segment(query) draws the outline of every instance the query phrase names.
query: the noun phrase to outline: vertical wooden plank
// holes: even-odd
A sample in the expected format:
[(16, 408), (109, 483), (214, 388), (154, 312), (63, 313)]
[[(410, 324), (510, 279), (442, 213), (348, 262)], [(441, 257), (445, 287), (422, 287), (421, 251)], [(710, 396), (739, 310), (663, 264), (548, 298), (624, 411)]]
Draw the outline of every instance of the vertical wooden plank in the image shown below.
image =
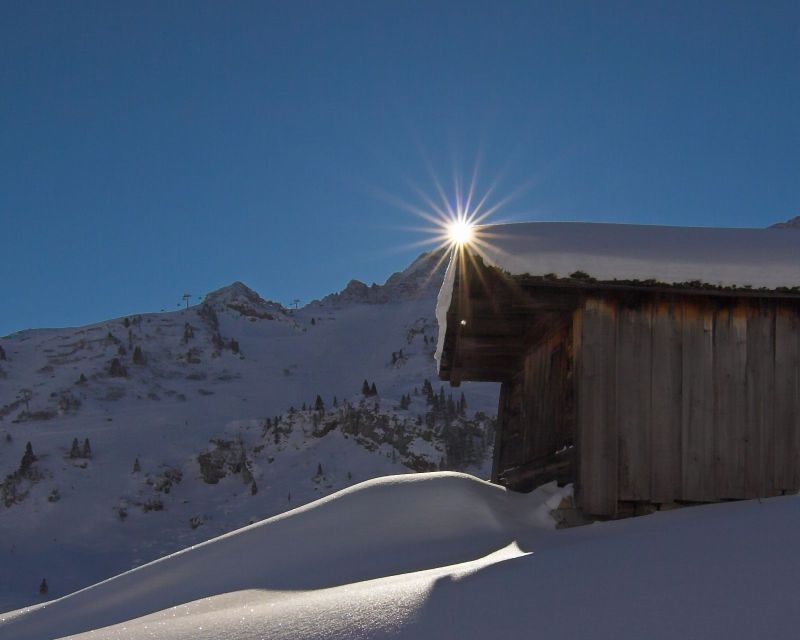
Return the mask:
[(503, 434), (507, 431), (508, 415), (508, 409), (510, 382), (505, 380), (501, 385), (498, 409), (493, 455), (493, 462), (491, 474), (491, 482), (498, 483), (501, 467), (503, 460)]
[(572, 384), (572, 389), (574, 405), (574, 429), (575, 463), (576, 469), (574, 487), (574, 503), (579, 508), (583, 508), (584, 501), (583, 478), (582, 470), (583, 458), (581, 445), (580, 406), (580, 380), (582, 376), (582, 356), (583, 310), (581, 305), (572, 312), (572, 329), (571, 333), (572, 341), (571, 360), (573, 377)]
[(774, 494), (773, 484), (774, 480), (773, 468), (774, 442), (773, 414), (774, 336), (773, 315), (765, 305), (756, 303), (751, 307), (748, 314), (747, 331), (746, 397), (747, 411), (745, 458), (745, 497), (752, 498)]
[(779, 308), (776, 314), (775, 339), (775, 370), (774, 374), (775, 402), (775, 439), (774, 443), (775, 467), (775, 488), (782, 493), (796, 493), (800, 487), (800, 311), (791, 307)]
[(711, 310), (695, 302), (686, 302), (683, 309), (682, 408), (682, 500), (697, 502), (711, 501), (715, 499), (713, 465), (714, 450), (713, 391), (713, 317)]
[(784, 493), (796, 493), (800, 487), (800, 320), (796, 310), (789, 308), (779, 308), (776, 313), (775, 335), (774, 418), (775, 429), (774, 436), (774, 485), (777, 492)]
[(714, 470), (716, 497), (720, 499), (740, 499), (745, 497), (746, 386), (745, 379), (747, 352), (747, 317), (741, 308), (732, 306), (715, 312), (713, 365), (714, 387), (714, 409), (715, 449)]
[(495, 473), (499, 476), (504, 471), (520, 464), (522, 460), (523, 448), (523, 439), (521, 413), (522, 395), (521, 391), (522, 383), (520, 376), (517, 376), (503, 385), (507, 387), (503, 427), (499, 436), (500, 440), (500, 451), (497, 469)]
[(547, 398), (547, 412), (545, 416), (545, 421), (552, 425), (550, 447), (551, 451), (557, 451), (574, 444), (574, 395), (572, 389), (573, 384), (571, 358), (571, 328), (570, 324), (563, 324), (553, 340), (549, 355), (549, 363), (550, 379), (545, 382)]
[(651, 411), (652, 309), (649, 305), (635, 308), (622, 307), (618, 310), (617, 323), (616, 392), (616, 411), (619, 445), (619, 500), (630, 501), (649, 501), (651, 497), (651, 423)]
[(616, 320), (614, 307), (600, 299), (589, 299), (584, 302), (581, 323), (581, 341), (579, 358), (578, 405), (578, 444), (580, 452), (579, 480), (581, 487), (580, 507), (588, 514), (616, 517), (618, 500), (617, 481), (618, 442), (615, 415), (615, 366)]
[(680, 306), (670, 303), (661, 303), (656, 306), (653, 313), (651, 389), (652, 405), (651, 425), (652, 499), (654, 503), (671, 503), (681, 498), (681, 436), (682, 414), (682, 310)]
[(550, 367), (550, 353), (552, 346), (548, 339), (530, 353), (528, 372), (530, 379), (528, 387), (529, 401), (533, 403), (530, 413), (530, 421), (527, 426), (531, 431), (529, 440), (528, 459), (533, 459), (548, 455), (553, 452), (553, 435), (555, 426), (547, 417), (549, 412), (551, 399), (548, 389), (551, 385), (557, 384), (557, 381), (552, 379)]

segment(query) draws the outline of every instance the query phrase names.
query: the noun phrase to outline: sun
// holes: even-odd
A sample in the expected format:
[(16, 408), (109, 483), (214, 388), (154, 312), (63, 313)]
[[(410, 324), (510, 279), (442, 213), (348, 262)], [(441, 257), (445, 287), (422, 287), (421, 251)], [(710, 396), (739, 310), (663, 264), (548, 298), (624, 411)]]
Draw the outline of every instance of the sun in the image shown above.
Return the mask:
[(462, 246), (468, 243), (473, 237), (473, 226), (467, 219), (458, 219), (448, 224), (447, 229), (447, 235), (452, 245), (458, 246)]

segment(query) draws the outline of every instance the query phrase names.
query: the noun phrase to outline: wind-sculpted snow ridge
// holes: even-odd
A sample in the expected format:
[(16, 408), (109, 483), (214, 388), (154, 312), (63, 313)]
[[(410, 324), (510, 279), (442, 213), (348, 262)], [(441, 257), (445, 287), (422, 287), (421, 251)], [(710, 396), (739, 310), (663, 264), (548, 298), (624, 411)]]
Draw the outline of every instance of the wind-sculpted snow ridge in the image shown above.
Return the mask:
[[(362, 483), (305, 506), (166, 557), (60, 599), (0, 617), (0, 635), (6, 640), (44, 640), (92, 630), (211, 596), (256, 589), (269, 593), (301, 592), (321, 590), (471, 561), (487, 556), (513, 543), (523, 532), (544, 531), (555, 527), (549, 513), (569, 491), (550, 486), (530, 495), (514, 494), (468, 475), (446, 472), (387, 477)], [(114, 637), (102, 632), (99, 637)]]
[(569, 491), (548, 484), (527, 495), (513, 494), (461, 474), (438, 473), (374, 480), (293, 511), (166, 558), (54, 602), (0, 616), (0, 636), (5, 640), (43, 640), (83, 630), (72, 639), (139, 640), (156, 637), (165, 640), (360, 640), (390, 638), (421, 640), (533, 637), (614, 640), (697, 638), (723, 640), (795, 637), (800, 618), (795, 597), (800, 555), (793, 552), (800, 523), (800, 498), (793, 496), (686, 508), (635, 518), (557, 531), (547, 514)]

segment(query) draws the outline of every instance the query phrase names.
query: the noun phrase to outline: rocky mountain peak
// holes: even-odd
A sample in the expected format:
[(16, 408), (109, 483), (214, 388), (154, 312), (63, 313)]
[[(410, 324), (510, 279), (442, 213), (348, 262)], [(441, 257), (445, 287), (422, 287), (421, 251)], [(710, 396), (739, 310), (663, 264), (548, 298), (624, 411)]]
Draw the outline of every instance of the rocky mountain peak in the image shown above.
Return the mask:
[(770, 226), (770, 228), (789, 228), (800, 229), (800, 216), (796, 216), (786, 221), (777, 223)]
[(418, 298), (433, 297), (437, 294), (443, 280), (448, 261), (445, 248), (424, 253), (419, 256), (403, 271), (392, 274), (383, 285), (375, 284), (369, 285), (357, 280), (351, 280), (341, 292), (326, 296), (317, 304), (332, 305), (351, 303), (380, 304)]
[(203, 302), (203, 306), (218, 312), (228, 309), (236, 311), (245, 316), (267, 319), (272, 319), (277, 316), (287, 315), (286, 309), (278, 303), (265, 300), (257, 293), (240, 281), (236, 281), (231, 284), (207, 294)]

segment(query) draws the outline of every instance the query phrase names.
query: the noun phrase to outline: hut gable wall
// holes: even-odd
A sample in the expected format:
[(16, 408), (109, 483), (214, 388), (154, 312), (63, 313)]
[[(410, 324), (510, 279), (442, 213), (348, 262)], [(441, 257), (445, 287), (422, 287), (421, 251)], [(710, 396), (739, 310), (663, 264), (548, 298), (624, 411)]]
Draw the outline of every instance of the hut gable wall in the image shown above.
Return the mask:
[(759, 291), (744, 289), (672, 286), (509, 275), (468, 260), (454, 274), (439, 375), (456, 386), (462, 380), (494, 380), (502, 383), (492, 479), (511, 488), (525, 491), (551, 479), (575, 483), (577, 505), (587, 514), (616, 518), (631, 505), (694, 503), (778, 495), (800, 490), (800, 296), (791, 291)]
[(798, 490), (800, 407), (798, 401), (800, 353), (800, 317), (795, 300), (784, 304), (779, 299), (721, 300), (702, 298), (656, 296), (633, 305), (613, 296), (588, 296), (574, 315), (578, 463), (577, 494), (579, 503), (586, 513), (615, 517), (620, 502), (646, 503), (701, 502), (769, 496)]

